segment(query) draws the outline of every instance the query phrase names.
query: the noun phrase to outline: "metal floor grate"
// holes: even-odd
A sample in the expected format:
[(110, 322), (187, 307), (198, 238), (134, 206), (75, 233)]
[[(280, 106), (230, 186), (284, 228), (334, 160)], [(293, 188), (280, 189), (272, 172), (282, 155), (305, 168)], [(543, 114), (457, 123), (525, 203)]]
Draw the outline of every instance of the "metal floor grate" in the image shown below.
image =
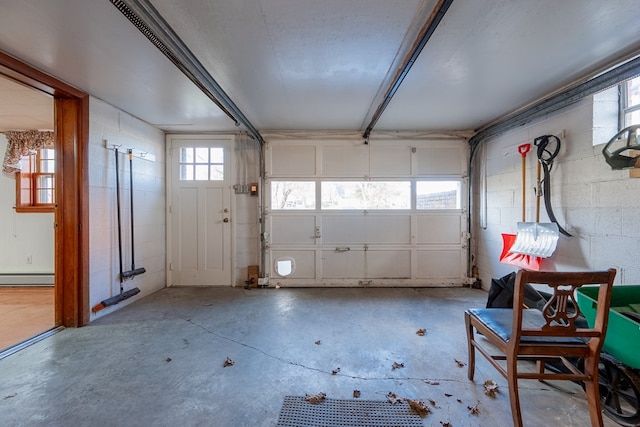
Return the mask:
[(277, 427), (342, 427), (346, 426), (359, 427), (423, 427), (422, 418), (416, 413), (412, 411), (406, 402), (392, 404), (387, 401), (350, 400), (332, 399), (325, 399), (322, 403), (314, 404), (307, 402), (303, 396), (285, 396), (278, 420)]

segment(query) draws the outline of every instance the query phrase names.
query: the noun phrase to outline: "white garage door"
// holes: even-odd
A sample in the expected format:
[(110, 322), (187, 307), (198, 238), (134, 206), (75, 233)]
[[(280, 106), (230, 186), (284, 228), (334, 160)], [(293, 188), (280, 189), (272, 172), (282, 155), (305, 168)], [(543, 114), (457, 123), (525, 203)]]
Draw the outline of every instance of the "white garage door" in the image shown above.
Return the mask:
[(268, 270), (271, 282), (285, 286), (456, 286), (466, 282), (467, 238), (467, 144), (461, 140), (417, 141), (370, 141), (365, 145), (361, 139), (356, 141), (325, 141), (277, 140), (268, 142), (266, 151), (267, 195), (266, 235)]

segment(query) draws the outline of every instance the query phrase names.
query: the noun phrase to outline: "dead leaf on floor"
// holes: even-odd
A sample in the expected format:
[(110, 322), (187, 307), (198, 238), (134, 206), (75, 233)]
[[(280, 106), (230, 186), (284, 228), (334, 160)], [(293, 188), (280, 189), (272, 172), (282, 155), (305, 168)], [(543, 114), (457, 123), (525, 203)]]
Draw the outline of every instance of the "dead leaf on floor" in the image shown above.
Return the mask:
[(484, 388), (485, 394), (489, 396), (490, 397), (495, 398), (495, 396), (498, 391), (498, 386), (495, 382), (491, 380), (488, 380), (483, 384)]
[(460, 368), (465, 366), (466, 364), (463, 362), (457, 359), (454, 359), (454, 360), (458, 367), (460, 367)]
[(355, 398), (359, 398), (361, 396), (361, 392), (358, 390), (354, 390), (353, 393), (353, 397)]
[(394, 362), (392, 366), (392, 370), (398, 369), (400, 368), (404, 368), (404, 363), (402, 363)]
[(398, 397), (395, 393), (391, 392), (389, 392), (386, 397), (388, 397), (387, 398), (391, 404), (401, 403), (402, 402), (402, 398)]
[(315, 341), (316, 346), (317, 345), (320, 345), (321, 344), (321, 340), (319, 340)]
[(429, 400), (429, 402), (434, 408), (438, 408), (436, 403), (435, 400), (431, 399), (432, 398), (427, 399)]
[(3, 399), (4, 400), (5, 400), (16, 397), (17, 395), (17, 393), (13, 393), (13, 394), (5, 396)]
[(424, 418), (428, 414), (431, 412), (430, 407), (426, 406), (424, 402), (420, 401), (415, 401), (411, 399), (405, 398), (407, 399), (404, 399), (409, 405), (412, 409), (418, 413), (420, 417)]
[(169, 357), (168, 357), (164, 360), (168, 363), (172, 361), (173, 360)]
[(451, 394), (447, 393), (443, 394), (447, 397), (451, 397), (453, 395)]
[(228, 357), (227, 357), (224, 363), (223, 362), (223, 367), (233, 366), (235, 362)]
[(462, 403), (462, 400), (460, 399), (456, 399), (458, 403)]
[(275, 289), (279, 289), (282, 287), (278, 284), (276, 284), (275, 287)]
[(452, 427), (451, 423), (447, 422), (440, 421), (440, 424), (444, 427)]
[(427, 332), (426, 329), (422, 328), (418, 330), (417, 329), (416, 334), (420, 336), (424, 336), (426, 333)]
[(338, 366), (336, 369), (331, 371), (332, 376), (333, 375), (337, 375), (340, 371), (340, 369)]
[(315, 395), (306, 395), (305, 400), (310, 403), (314, 404), (318, 404), (325, 400), (326, 396), (325, 392), (321, 392)]
[(470, 412), (472, 415), (476, 415), (476, 417), (479, 413), (479, 409), (478, 407), (480, 403), (479, 401), (476, 405), (472, 406), (467, 406), (467, 408)]
[(431, 385), (438, 385), (441, 384), (437, 381), (424, 380), (425, 383)]

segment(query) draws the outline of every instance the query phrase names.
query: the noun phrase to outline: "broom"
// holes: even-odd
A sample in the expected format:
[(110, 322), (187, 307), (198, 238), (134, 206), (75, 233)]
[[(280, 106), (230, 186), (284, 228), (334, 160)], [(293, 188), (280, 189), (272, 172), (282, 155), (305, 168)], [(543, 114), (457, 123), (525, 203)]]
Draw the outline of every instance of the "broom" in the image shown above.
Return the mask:
[[(91, 309), (95, 313), (107, 307), (114, 305), (139, 293), (140, 289), (136, 287), (124, 292), (123, 283), (125, 277), (131, 277), (146, 272), (145, 268), (135, 269), (133, 249), (133, 199), (132, 172), (130, 168), (131, 198), (131, 229), (132, 259), (132, 270), (123, 273), (122, 250), (121, 221), (119, 170), (119, 155), (118, 148), (114, 146), (115, 156), (116, 193), (117, 217), (118, 251), (119, 255), (119, 272), (120, 292), (119, 294), (104, 300)], [(132, 156), (132, 151), (129, 149), (130, 163)]]

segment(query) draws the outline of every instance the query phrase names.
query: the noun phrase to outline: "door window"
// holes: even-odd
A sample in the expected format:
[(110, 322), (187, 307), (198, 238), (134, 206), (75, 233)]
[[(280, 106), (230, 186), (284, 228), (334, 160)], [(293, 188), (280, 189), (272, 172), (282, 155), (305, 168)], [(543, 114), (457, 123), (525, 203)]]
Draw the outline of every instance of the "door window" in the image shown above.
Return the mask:
[(220, 181), (224, 180), (224, 149), (220, 147), (181, 147), (179, 161), (179, 176), (181, 181)]

